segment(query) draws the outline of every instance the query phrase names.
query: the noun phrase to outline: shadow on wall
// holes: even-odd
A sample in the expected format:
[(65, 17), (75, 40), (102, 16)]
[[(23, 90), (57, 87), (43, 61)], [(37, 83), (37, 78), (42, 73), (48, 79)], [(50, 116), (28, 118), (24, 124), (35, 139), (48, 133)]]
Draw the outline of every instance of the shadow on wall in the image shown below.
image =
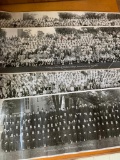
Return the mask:
[[(35, 3), (44, 2), (48, 2), (61, 1), (65, 1), (63, 0), (3, 0), (5, 1), (0, 1), (1, 6), (2, 5), (14, 4), (18, 4), (31, 3)], [(64, 0), (67, 1), (71, 1), (69, 0)], [(72, 1), (74, 0), (70, 0)]]
[(116, 0), (117, 1), (117, 5), (120, 13), (120, 0)]

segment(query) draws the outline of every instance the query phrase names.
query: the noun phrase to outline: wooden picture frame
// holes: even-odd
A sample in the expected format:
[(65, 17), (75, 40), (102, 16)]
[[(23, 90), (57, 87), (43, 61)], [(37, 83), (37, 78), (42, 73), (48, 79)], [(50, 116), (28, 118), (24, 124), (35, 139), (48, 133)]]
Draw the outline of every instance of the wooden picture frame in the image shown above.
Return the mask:
[[(9, 1), (5, 0), (7, 1), (1, 1), (0, 4), (0, 10), (3, 11), (19, 12), (20, 11), (56, 11), (54, 10), (63, 11), (61, 10), (65, 11), (72, 10), (77, 11), (81, 10), (82, 11), (99, 11), (114, 12), (119, 12), (116, 0), (100, 0), (102, 1), (96, 0), (83, 0), (75, 1), (77, 0), (71, 1), (64, 1), (55, 2), (59, 0), (17, 0), (17, 2), (13, 0)], [(93, 151), (83, 152), (74, 154), (62, 155), (45, 158), (33, 158), (33, 160), (59, 160), (70, 159), (81, 158), (85, 157), (96, 156), (106, 154), (111, 154), (115, 153), (120, 152), (120, 148), (112, 148), (110, 149), (99, 150)], [(18, 4), (19, 3), (28, 3), (26, 4)], [(45, 2), (47, 3), (38, 3), (40, 2)], [(55, 1), (53, 2), (48, 2), (49, 1)], [(15, 4), (16, 2), (17, 4)], [(5, 5), (6, 4), (8, 5)]]

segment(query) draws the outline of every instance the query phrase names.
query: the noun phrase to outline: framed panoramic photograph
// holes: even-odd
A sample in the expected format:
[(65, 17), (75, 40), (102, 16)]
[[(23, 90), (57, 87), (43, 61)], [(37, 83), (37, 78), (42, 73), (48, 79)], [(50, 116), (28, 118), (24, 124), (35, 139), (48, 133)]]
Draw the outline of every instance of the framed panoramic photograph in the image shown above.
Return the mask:
[(81, 157), (111, 153), (120, 152), (120, 13), (104, 12), (90, 12), (68, 11), (34, 12), (7, 12), (1, 11), (0, 14), (0, 154), (1, 160), (8, 160), (29, 159), (36, 160), (41, 159), (60, 160), (65, 159), (74, 160)]

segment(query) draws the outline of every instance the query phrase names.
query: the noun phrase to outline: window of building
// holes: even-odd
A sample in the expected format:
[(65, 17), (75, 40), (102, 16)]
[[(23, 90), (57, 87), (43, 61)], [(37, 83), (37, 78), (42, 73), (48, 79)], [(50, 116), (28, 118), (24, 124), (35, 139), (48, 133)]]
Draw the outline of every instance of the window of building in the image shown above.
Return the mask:
[(26, 110), (29, 109), (29, 98), (26, 98), (25, 101), (25, 106)]
[(39, 102), (39, 98), (37, 98), (37, 102)]

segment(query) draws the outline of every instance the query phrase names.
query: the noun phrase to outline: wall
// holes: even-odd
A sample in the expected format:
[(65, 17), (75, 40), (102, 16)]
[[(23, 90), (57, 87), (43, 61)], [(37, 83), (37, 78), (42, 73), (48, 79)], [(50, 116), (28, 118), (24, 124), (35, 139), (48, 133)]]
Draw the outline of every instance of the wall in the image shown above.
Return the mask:
[(91, 157), (87, 158), (83, 158), (73, 159), (74, 160), (120, 160), (120, 153), (115, 153), (117, 154), (112, 154), (99, 156)]
[[(49, 10), (57, 11), (55, 10), (64, 11), (81, 11), (100, 11), (117, 12), (118, 10), (118, 8), (116, 0), (82, 0), (64, 1), (64, 3), (63, 0), (62, 1), (56, 2), (37, 3), (22, 4), (10, 5), (0, 5), (0, 10), (7, 11), (13, 11), (11, 12), (18, 11), (51, 11)], [(7, 0), (0, 0), (0, 3), (3, 3)], [(13, 1), (14, 0), (9, 0), (9, 3), (12, 3)], [(16, 2), (20, 2), (20, 0), (16, 0)], [(21, 0), (25, 2), (28, 0)], [(38, 2), (37, 0), (35, 1)]]

